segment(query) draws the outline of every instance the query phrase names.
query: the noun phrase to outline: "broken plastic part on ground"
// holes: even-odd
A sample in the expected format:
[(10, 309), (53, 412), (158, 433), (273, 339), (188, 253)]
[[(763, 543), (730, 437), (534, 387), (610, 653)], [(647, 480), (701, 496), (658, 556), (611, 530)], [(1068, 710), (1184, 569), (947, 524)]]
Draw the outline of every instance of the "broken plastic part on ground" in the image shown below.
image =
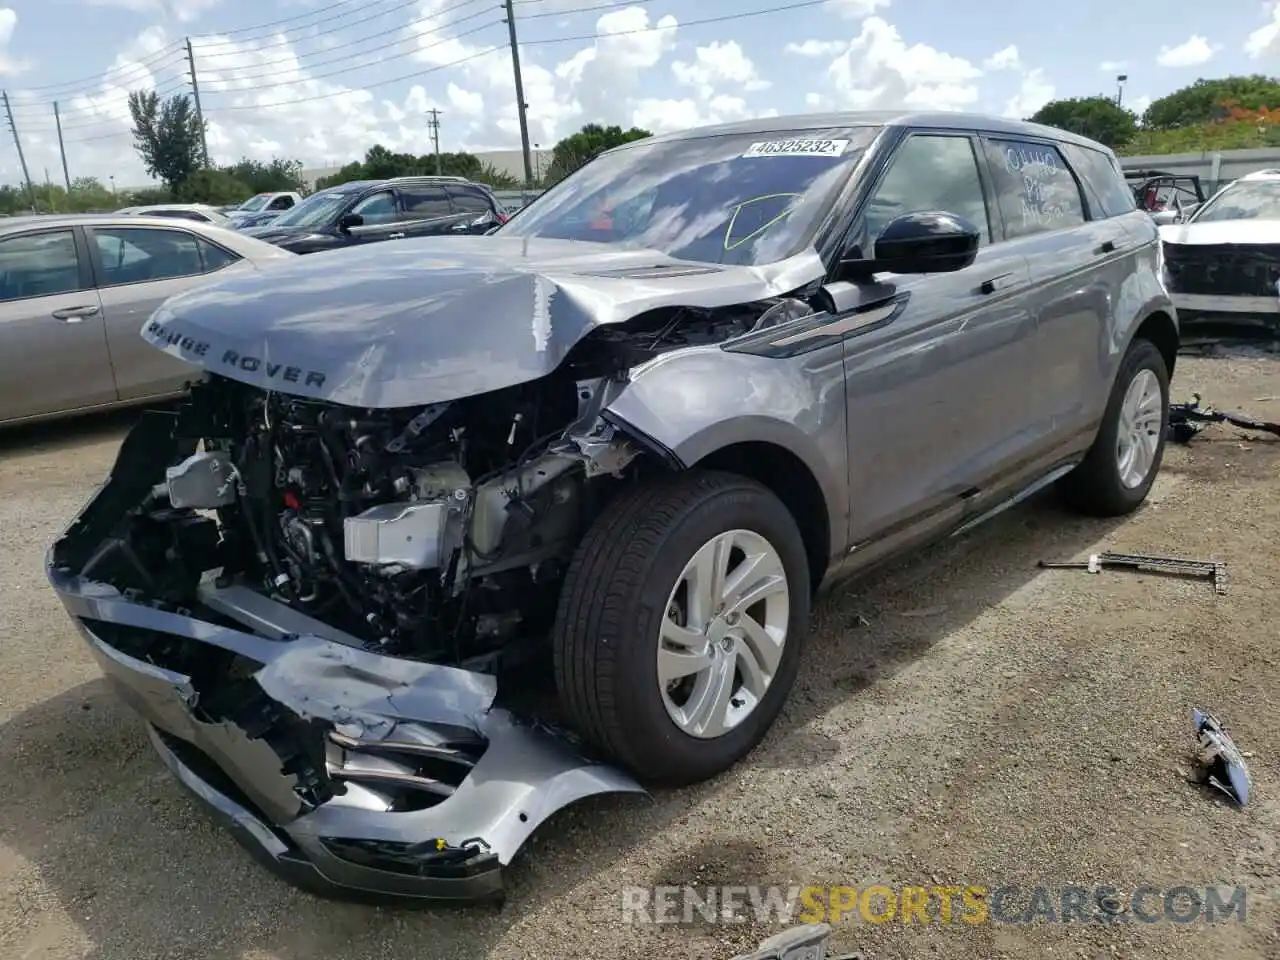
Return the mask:
[(1248, 802), (1251, 780), (1248, 768), (1241, 753), (1230, 736), (1226, 733), (1220, 720), (1213, 715), (1195, 708), (1192, 715), (1200, 750), (1199, 758), (1205, 777), (1205, 783), (1228, 796), (1242, 806)]
[(1210, 423), (1227, 423), (1247, 430), (1269, 433), (1280, 437), (1280, 422), (1260, 420), (1243, 414), (1216, 411), (1209, 407), (1201, 407), (1201, 395), (1193, 394), (1190, 402), (1169, 405), (1169, 438), (1179, 443), (1187, 443)]

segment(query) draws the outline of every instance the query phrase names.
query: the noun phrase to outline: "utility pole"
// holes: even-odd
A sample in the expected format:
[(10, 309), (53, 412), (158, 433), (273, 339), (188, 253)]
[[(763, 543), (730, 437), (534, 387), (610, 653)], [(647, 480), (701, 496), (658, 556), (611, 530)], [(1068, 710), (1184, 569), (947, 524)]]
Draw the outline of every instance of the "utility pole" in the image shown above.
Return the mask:
[(439, 142), (439, 118), (440, 110), (433, 108), (427, 112), (431, 115), (427, 125), (429, 125), (434, 146), (435, 166), (437, 176), (442, 174), (441, 160)]
[(196, 68), (193, 49), (190, 38), (186, 38), (186, 43), (195, 110), (200, 132), (201, 147), (204, 165), (209, 167), (209, 157), (206, 139), (205, 124), (201, 105)]
[(518, 51), (518, 44), (513, 7), (513, 0), (504, 0), (506, 16), (505, 20), (508, 26), (514, 75), (515, 90), (517, 101), (518, 116), (522, 142), (523, 162), (526, 187), (531, 187), (533, 180), (530, 147), (526, 113), (527, 107), (524, 96), (522, 77)]
[(20, 141), (20, 137), (15, 124), (7, 90), (0, 93), (0, 97), (2, 97), (9, 126), (12, 132), (29, 197), (34, 212), (37, 207), (34, 189)]
[(1117, 90), (1115, 102), (1118, 108), (1122, 103), (1123, 87), (1128, 78), (1124, 73), (1116, 77), (1117, 86)]
[(59, 104), (55, 101), (53, 106), (61, 159), (66, 187), (69, 197), (71, 192), (71, 179), (70, 179), (60, 119)]

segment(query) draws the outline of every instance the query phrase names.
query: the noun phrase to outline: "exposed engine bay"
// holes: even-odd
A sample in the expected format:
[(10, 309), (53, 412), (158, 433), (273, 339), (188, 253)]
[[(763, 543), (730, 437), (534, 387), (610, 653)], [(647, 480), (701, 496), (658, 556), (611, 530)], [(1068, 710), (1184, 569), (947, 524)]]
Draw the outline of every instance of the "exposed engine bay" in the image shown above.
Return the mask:
[[(638, 460), (644, 449), (599, 415), (613, 392), (624, 387), (627, 370), (672, 348), (714, 343), (760, 327), (769, 313), (809, 309), (798, 301), (786, 300), (719, 311), (658, 311), (633, 323), (594, 331), (554, 375), (479, 396), (403, 410), (356, 409), (261, 389), (211, 374), (193, 387), (179, 414), (177, 432), (202, 448), (168, 470), (136, 518), (142, 530), (158, 522), (200, 528), (191, 511), (212, 512), (218, 528), (200, 536), (207, 555), (197, 560), (190, 550), (143, 556), (147, 536), (133, 536), (125, 585), (177, 605), (191, 604), (194, 581), (219, 567), (218, 588), (243, 588), (282, 603), (381, 653), (493, 672), (500, 664), (536, 655), (555, 615), (559, 586), (579, 536), (621, 481), (645, 469), (665, 469), (653, 456)], [(244, 622), (245, 608), (218, 611)], [(174, 561), (189, 568), (161, 570)]]

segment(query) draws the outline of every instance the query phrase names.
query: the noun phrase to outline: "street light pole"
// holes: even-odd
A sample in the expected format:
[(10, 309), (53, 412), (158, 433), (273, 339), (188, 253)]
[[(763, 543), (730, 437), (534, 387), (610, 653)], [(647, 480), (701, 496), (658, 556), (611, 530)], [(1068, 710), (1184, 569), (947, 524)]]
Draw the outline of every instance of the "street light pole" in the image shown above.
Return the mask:
[(1122, 105), (1122, 98), (1124, 85), (1127, 80), (1127, 75), (1121, 74), (1116, 76), (1117, 88), (1116, 98), (1115, 102), (1118, 107)]

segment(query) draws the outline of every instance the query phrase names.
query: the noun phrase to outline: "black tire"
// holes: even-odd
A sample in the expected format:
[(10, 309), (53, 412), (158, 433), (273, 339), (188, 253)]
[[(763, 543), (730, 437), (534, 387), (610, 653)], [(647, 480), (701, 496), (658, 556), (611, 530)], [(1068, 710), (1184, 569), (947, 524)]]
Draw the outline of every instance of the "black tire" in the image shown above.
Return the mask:
[[(1101, 517), (1116, 517), (1131, 513), (1143, 503), (1161, 467), (1168, 429), (1169, 377), (1165, 360), (1155, 345), (1144, 338), (1132, 342), (1121, 364), (1097, 435), (1084, 460), (1057, 484), (1064, 501), (1071, 509), (1086, 515)], [(1123, 482), (1117, 456), (1122, 402), (1131, 384), (1142, 371), (1151, 371), (1158, 382), (1161, 395), (1161, 415), (1156, 452), (1147, 474), (1138, 485), (1130, 487)]]
[[(574, 724), (584, 738), (643, 781), (677, 786), (703, 781), (727, 769), (751, 751), (773, 724), (793, 686), (807, 629), (811, 598), (808, 560), (801, 535), (792, 514), (770, 491), (753, 481), (731, 474), (695, 471), (644, 483), (619, 495), (590, 528), (578, 548), (566, 577), (553, 632), (555, 684)], [(755, 709), (724, 735), (711, 739), (696, 738), (680, 729), (667, 713), (658, 679), (658, 636), (675, 580), (696, 551), (718, 534), (736, 529), (750, 530), (766, 538), (778, 554), (790, 589), (787, 637), (775, 676)]]

